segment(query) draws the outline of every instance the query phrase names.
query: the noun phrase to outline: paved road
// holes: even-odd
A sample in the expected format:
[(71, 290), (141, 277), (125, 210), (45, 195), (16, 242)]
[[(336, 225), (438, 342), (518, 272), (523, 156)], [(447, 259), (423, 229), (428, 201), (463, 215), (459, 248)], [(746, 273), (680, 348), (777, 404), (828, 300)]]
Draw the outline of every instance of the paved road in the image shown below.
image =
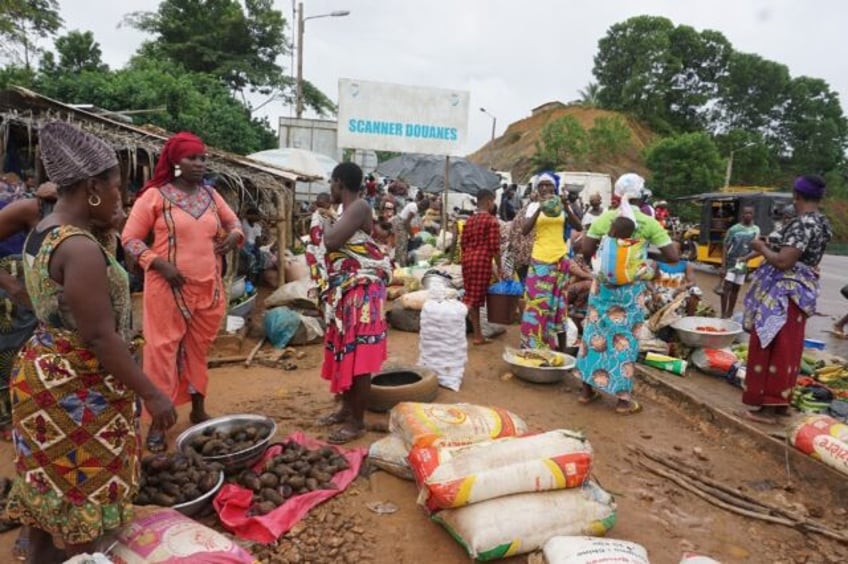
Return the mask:
[[(832, 354), (848, 358), (848, 340), (836, 338), (827, 332), (832, 326), (835, 320), (848, 313), (848, 301), (841, 295), (840, 290), (844, 285), (848, 284), (848, 257), (844, 256), (826, 255), (821, 264), (821, 278), (822, 288), (817, 307), (819, 314), (808, 321), (807, 328), (807, 338), (819, 339), (827, 343), (827, 351)], [(698, 283), (711, 303), (718, 308), (720, 298), (711, 291), (718, 281), (718, 275), (714, 272), (699, 270), (697, 273)], [(736, 308), (737, 313), (742, 310), (742, 294)]]

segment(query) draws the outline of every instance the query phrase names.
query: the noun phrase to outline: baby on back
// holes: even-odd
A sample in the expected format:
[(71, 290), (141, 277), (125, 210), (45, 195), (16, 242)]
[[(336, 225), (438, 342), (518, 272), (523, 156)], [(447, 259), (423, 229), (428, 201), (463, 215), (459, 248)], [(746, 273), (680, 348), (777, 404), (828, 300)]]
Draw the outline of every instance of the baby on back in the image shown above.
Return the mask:
[(606, 284), (619, 286), (654, 278), (654, 270), (647, 258), (647, 245), (645, 241), (633, 238), (637, 226), (633, 220), (624, 216), (619, 216), (612, 222), (609, 232), (601, 240), (598, 251), (600, 266), (598, 275), (600, 280)]

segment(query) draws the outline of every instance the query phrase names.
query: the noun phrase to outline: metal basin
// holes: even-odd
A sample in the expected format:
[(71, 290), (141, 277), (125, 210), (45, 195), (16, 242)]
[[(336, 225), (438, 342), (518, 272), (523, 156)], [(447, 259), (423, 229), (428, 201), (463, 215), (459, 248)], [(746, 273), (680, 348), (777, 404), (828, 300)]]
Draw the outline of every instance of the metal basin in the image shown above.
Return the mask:
[[(679, 337), (682, 343), (690, 347), (699, 348), (725, 348), (730, 346), (743, 331), (741, 324), (731, 320), (715, 318), (691, 316), (680, 319), (671, 325)], [(712, 327), (720, 331), (717, 332), (697, 330), (696, 327)]]
[(564, 380), (565, 376), (570, 373), (576, 363), (576, 359), (572, 356), (557, 352), (551, 351), (550, 353), (558, 356), (563, 357), (564, 362), (563, 366), (553, 367), (535, 367), (525, 366), (516, 362), (514, 355), (516, 351), (508, 349), (504, 353), (502, 358), (506, 363), (510, 365), (512, 373), (517, 377), (523, 380), (534, 383), (558, 383)]
[(199, 497), (193, 500), (179, 504), (173, 505), (172, 508), (189, 517), (193, 516), (200, 512), (211, 503), (212, 499), (223, 486), (225, 475), (223, 471), (221, 471), (216, 485), (210, 490)]
[(201, 456), (205, 461), (223, 463), (226, 473), (232, 473), (251, 466), (261, 458), (277, 431), (277, 423), (272, 419), (261, 415), (245, 414), (237, 414), (218, 417), (196, 425), (188, 429), (178, 436), (176, 443), (177, 452), (183, 452), (184, 448), (189, 448), (193, 439), (211, 427), (226, 433), (236, 428), (249, 424), (269, 428), (269, 433), (266, 437), (247, 449), (233, 453), (215, 456)]

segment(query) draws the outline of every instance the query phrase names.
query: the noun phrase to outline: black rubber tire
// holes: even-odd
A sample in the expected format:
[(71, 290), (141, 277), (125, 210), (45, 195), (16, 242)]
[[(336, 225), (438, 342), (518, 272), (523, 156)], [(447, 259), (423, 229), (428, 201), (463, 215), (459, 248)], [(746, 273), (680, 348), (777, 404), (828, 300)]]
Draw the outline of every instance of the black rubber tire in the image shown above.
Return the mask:
[(398, 330), (417, 333), (420, 332), (420, 320), (421, 312), (417, 310), (408, 309), (404, 307), (400, 300), (396, 300), (393, 304), (391, 309), (388, 313), (388, 321), (391, 327)]
[[(372, 384), (367, 407), (369, 411), (380, 412), (387, 412), (400, 402), (419, 402), (428, 403), (433, 401), (438, 394), (439, 387), (437, 378), (434, 372), (428, 369), (419, 367), (394, 367), (372, 375)], [(393, 386), (386, 386), (375, 384), (374, 379), (380, 376), (394, 373), (413, 373), (420, 377), (418, 381), (412, 383)]]

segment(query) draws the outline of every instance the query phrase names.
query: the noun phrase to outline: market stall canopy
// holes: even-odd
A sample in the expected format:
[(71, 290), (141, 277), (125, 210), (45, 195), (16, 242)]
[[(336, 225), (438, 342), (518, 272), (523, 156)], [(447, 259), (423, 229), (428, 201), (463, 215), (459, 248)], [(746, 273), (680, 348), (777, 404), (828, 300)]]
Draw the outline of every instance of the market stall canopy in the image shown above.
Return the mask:
[[(379, 164), (376, 170), (378, 174), (402, 180), (427, 192), (439, 192), (445, 189), (445, 157), (441, 156), (417, 154), (405, 154)], [(470, 162), (465, 159), (452, 157), (449, 161), (449, 170), (448, 174), (449, 190), (475, 195), (480, 189), (488, 188), (494, 190), (500, 186), (500, 177), (494, 172)]]
[(296, 173), (302, 180), (329, 179), (333, 169), (338, 163), (329, 156), (303, 149), (295, 148), (280, 148), (257, 152), (247, 155), (250, 159)]

